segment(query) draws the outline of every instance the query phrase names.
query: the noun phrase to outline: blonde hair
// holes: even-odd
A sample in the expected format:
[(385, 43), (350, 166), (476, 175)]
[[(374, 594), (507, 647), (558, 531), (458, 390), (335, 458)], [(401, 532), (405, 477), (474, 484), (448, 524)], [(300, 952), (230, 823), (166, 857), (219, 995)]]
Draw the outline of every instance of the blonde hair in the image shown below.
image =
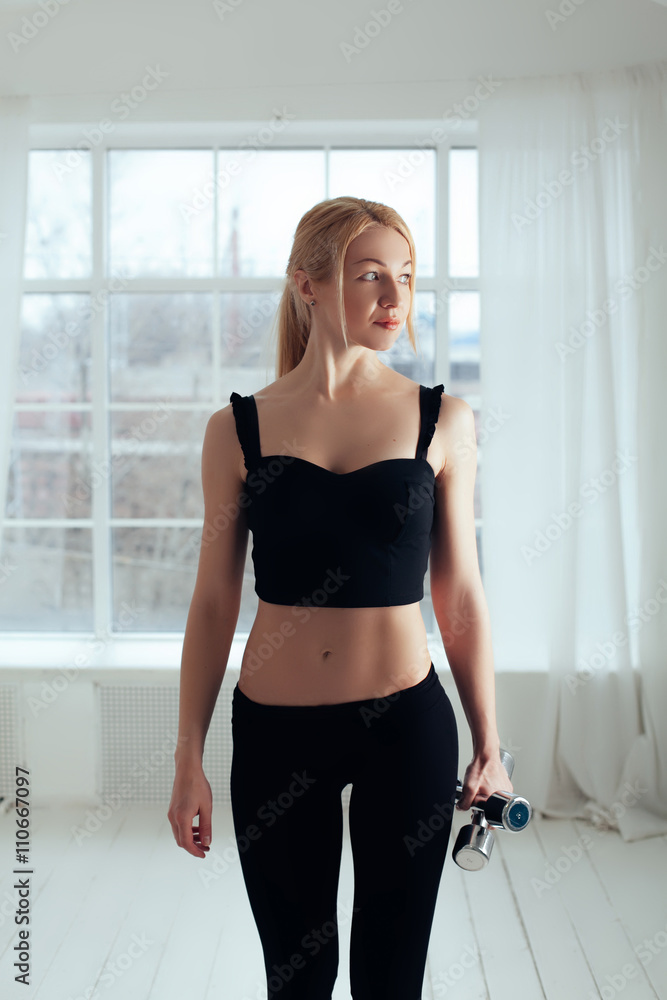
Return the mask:
[[(412, 275), (416, 270), (416, 250), (410, 230), (399, 214), (386, 204), (349, 196), (343, 196), (319, 202), (304, 214), (297, 225), (286, 270), (285, 286), (279, 303), (277, 317), (278, 342), (276, 356), (276, 378), (280, 378), (296, 367), (304, 355), (311, 328), (311, 310), (299, 294), (293, 273), (302, 268), (313, 281), (326, 282), (334, 279), (338, 294), (338, 314), (346, 347), (348, 346), (343, 293), (343, 269), (347, 248), (354, 239), (366, 230), (377, 225), (392, 228), (401, 234), (409, 244), (412, 261)], [(414, 276), (410, 281), (410, 306), (406, 321), (409, 341), (417, 354), (413, 319), (414, 299)]]

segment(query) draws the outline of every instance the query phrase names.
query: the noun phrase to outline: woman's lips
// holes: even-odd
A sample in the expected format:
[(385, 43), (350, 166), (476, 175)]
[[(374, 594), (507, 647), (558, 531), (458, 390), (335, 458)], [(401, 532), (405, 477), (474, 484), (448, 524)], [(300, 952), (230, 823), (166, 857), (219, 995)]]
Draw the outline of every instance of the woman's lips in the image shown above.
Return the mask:
[(399, 320), (393, 320), (391, 321), (376, 321), (377, 325), (381, 325), (389, 329), (396, 329), (399, 325)]

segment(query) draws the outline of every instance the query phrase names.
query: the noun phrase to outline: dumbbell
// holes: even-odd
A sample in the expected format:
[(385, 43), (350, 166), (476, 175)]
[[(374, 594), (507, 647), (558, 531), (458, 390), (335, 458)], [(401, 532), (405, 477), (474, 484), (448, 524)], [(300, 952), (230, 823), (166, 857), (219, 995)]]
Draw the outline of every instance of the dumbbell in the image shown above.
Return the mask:
[[(490, 858), (495, 838), (494, 829), (502, 829), (512, 832), (519, 832), (526, 827), (532, 817), (532, 807), (527, 799), (519, 795), (502, 791), (495, 791), (484, 802), (472, 806), (472, 822), (462, 827), (459, 831), (452, 853), (453, 859), (459, 867), (471, 871), (480, 870), (486, 866)], [(500, 748), (500, 759), (510, 778), (514, 768), (514, 759), (508, 751)], [(463, 789), (462, 783), (458, 779), (455, 796), (455, 802), (461, 797)]]

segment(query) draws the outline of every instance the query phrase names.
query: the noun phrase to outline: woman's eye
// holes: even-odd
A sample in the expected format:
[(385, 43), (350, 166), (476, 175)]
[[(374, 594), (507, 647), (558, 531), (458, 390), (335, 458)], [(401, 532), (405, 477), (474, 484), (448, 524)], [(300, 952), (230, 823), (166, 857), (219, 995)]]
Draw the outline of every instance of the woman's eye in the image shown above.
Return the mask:
[[(367, 272), (363, 275), (360, 277), (365, 278), (369, 275), (378, 275), (378, 272), (373, 271), (371, 272)], [(409, 280), (403, 283), (408, 284), (411, 277), (411, 273), (406, 273), (402, 275), (401, 276), (401, 277), (405, 277)]]

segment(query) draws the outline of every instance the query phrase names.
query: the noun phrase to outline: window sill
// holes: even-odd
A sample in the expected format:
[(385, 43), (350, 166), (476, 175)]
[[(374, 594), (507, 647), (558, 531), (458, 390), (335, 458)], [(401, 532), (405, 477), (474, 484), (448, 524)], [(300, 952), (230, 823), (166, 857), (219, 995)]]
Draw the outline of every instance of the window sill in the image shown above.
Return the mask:
[[(84, 672), (92, 680), (105, 680), (113, 673), (129, 673), (134, 680), (146, 679), (151, 681), (177, 679), (179, 675), (183, 642), (183, 632), (164, 635), (153, 634), (96, 638), (90, 634), (82, 635), (12, 633), (0, 637), (0, 674), (5, 681), (27, 680), (31, 675), (60, 674), (71, 677)], [(231, 670), (239, 668), (246, 637), (242, 636), (232, 644), (228, 666)]]
[[(0, 639), (0, 673), (4, 680), (25, 680), (33, 671), (42, 677), (45, 672), (62, 673), (84, 671), (93, 678), (97, 674), (104, 680), (113, 671), (130, 673), (135, 681), (144, 672), (152, 679), (172, 679), (179, 676), (184, 633), (128, 635), (96, 640), (92, 635), (6, 633)], [(239, 672), (248, 634), (241, 632), (232, 642), (227, 669)], [(432, 634), (428, 636), (435, 667), (439, 672), (450, 673), (439, 635)], [(546, 668), (524, 662), (511, 664), (495, 664), (495, 673), (547, 673)]]

